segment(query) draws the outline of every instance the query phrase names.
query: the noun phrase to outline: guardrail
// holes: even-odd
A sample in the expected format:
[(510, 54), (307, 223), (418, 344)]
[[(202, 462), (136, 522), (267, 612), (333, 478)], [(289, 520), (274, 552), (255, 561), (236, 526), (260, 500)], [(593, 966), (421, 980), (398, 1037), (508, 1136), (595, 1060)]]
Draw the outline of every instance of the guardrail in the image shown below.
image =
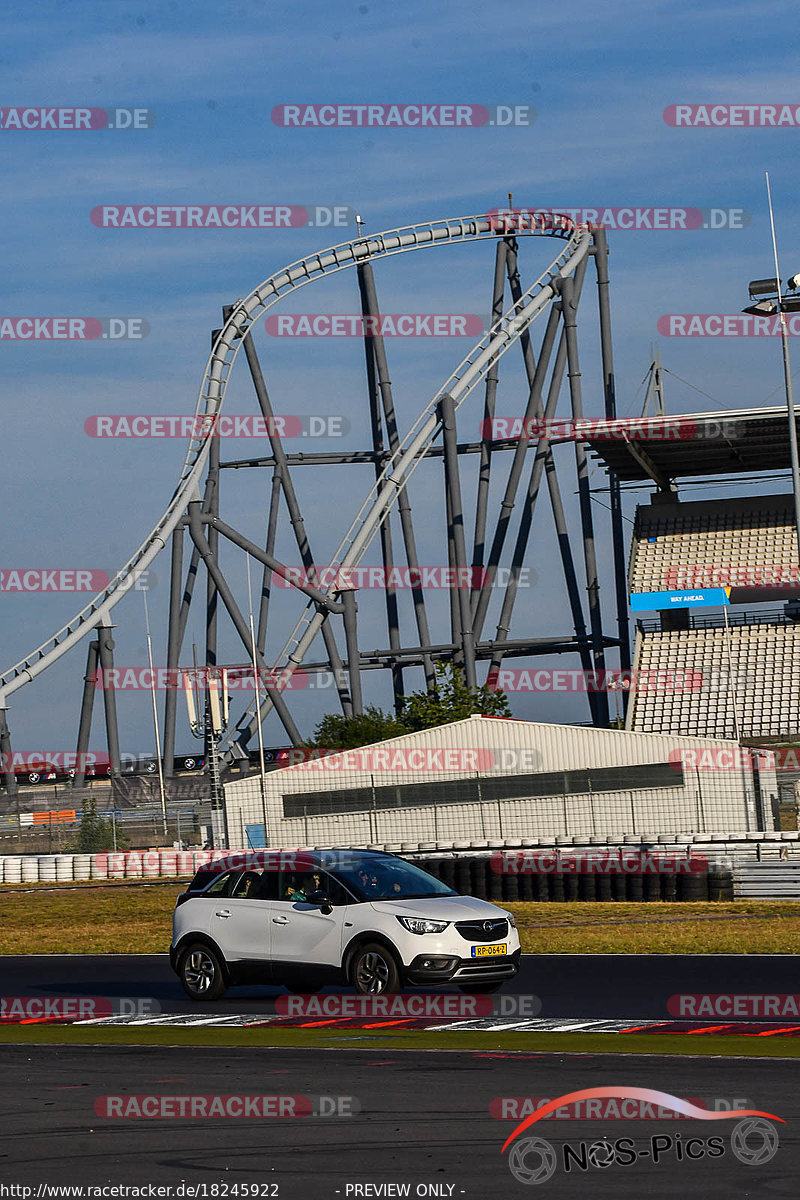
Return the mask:
[(800, 859), (792, 861), (767, 861), (753, 862), (738, 866), (732, 871), (734, 898), (742, 899), (800, 900)]

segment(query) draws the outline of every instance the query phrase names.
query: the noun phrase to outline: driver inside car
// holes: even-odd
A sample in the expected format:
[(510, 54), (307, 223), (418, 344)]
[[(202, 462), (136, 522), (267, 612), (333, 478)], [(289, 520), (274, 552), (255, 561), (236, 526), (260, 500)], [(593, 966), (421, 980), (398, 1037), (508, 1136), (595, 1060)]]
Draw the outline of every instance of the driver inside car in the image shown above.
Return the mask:
[(294, 881), (298, 884), (297, 888), (291, 885), (287, 886), (284, 899), (294, 902), (308, 902), (310, 894), (321, 889), (321, 877), (319, 873), (312, 873), (300, 877), (294, 876)]

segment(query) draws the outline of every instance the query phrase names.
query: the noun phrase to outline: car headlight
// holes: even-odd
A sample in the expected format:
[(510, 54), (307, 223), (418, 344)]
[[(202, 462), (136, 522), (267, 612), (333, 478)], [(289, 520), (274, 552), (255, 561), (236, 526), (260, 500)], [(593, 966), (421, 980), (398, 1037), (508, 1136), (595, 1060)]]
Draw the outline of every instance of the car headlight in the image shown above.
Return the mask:
[(409, 932), (420, 935), (427, 934), (442, 933), (451, 922), (416, 918), (412, 917), (396, 916), (399, 922)]
[(514, 915), (508, 912), (507, 917), (508, 921), (511, 928), (517, 928), (517, 923)]

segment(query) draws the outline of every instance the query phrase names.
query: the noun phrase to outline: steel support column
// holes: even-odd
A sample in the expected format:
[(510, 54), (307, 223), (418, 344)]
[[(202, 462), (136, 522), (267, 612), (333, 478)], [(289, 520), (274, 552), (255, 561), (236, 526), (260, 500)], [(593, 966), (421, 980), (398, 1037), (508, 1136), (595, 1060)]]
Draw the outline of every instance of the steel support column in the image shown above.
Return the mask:
[(91, 729), (94, 699), (97, 687), (97, 671), (99, 655), (99, 643), (95, 640), (89, 643), (77, 740), (76, 768), (72, 783), (73, 788), (80, 788), (84, 786), (85, 776), (86, 755), (88, 751)]
[[(623, 671), (630, 671), (631, 664), (627, 580), (620, 481), (615, 471), (608, 469), (609, 483), (612, 541), (614, 561), (618, 635), (620, 640), (620, 666)], [(600, 226), (593, 231), (594, 253), (597, 278), (601, 350), (605, 400), (605, 417), (612, 421), (616, 416), (615, 378), (611, 327), (607, 239), (604, 227)], [(626, 711), (630, 693), (623, 691), (625, 709)]]
[[(316, 566), (314, 562), (281, 439), (274, 431), (275, 426), (274, 415), (252, 335), (248, 332), (243, 342), (247, 360), (260, 408), (266, 423), (271, 449), (280, 477), (280, 481), (289, 514), (290, 521), (304, 568), (308, 571)], [(342, 710), (345, 716), (352, 715), (352, 701), (344, 682), (344, 672), (341, 659), (330, 624), (326, 622), (322, 627), (321, 632), (329, 658)]]
[[(211, 552), (210, 546), (204, 532), (200, 512), (200, 501), (193, 501), (188, 505), (190, 535), (215, 583), (217, 591), (248, 654), (252, 652), (249, 628), (237, 605), (232, 592)], [(256, 660), (259, 669), (265, 672), (265, 689), (282, 724), (293, 744), (299, 746), (303, 741), (280, 692), (268, 682), (270, 669), (256, 647)]]
[[(387, 456), (383, 434), (373, 338), (369, 333), (365, 322), (363, 339), (364, 345), (371, 433), (375, 478), (379, 479)], [(394, 563), (391, 524), (388, 519), (381, 524), (380, 531), (381, 558), (385, 576), (385, 602), (390, 649), (399, 650), (401, 645), (397, 589), (389, 584)], [(396, 715), (401, 711), (405, 688), (402, 664), (398, 662), (391, 666), (394, 704)], [(364, 264), (358, 264), (357, 273), (363, 317), (369, 317), (369, 302), (364, 273)]]
[[(205, 662), (207, 666), (217, 666), (217, 592), (213, 575), (209, 572), (206, 579), (206, 643)], [(206, 480), (207, 502), (205, 506), (210, 516), (217, 516), (219, 512), (219, 482), (220, 472), (219, 467), (220, 451), (219, 436), (212, 436), (208, 464), (208, 472)], [(212, 528), (208, 540), (213, 563), (218, 564), (218, 535)]]
[[(256, 639), (256, 644), (261, 653), (265, 653), (267, 625), (272, 586), (272, 567), (265, 560), (263, 567)], [(268, 516), (265, 552), (270, 558), (274, 557), (281, 489), (281, 481), (277, 468), (273, 473)]]
[[(399, 444), (392, 389), (383, 339), (379, 334), (373, 338), (373, 350), (386, 429), (389, 451), (393, 454)], [(403, 538), (407, 565), (415, 571), (419, 565), (408, 488), (403, 488), (398, 496), (397, 505)], [(362, 291), (362, 304), (366, 314), (378, 321), (380, 314), (371, 263), (367, 262), (361, 265), (359, 280)], [(413, 587), (412, 598), (420, 645), (431, 643), (422, 587)], [(435, 686), (435, 674), (432, 660), (425, 655), (425, 669), (426, 687), (430, 692)]]
[(344, 623), (346, 639), (348, 672), (353, 705), (354, 715), (360, 715), (363, 711), (362, 687), (361, 682), (357, 632), (357, 603), (354, 589), (345, 589), (341, 594), (344, 605)]
[[(173, 532), (171, 543), (171, 560), (167, 648), (167, 668), (170, 673), (167, 677), (170, 682), (177, 674), (181, 647), (180, 626), (182, 567), (183, 559), (183, 525), (181, 522)], [(173, 778), (176, 733), (177, 699), (178, 694), (177, 687), (168, 687), (166, 691), (164, 711), (164, 740), (163, 767), (164, 779)]]
[(524, 467), (524, 461), (531, 439), (524, 435), (529, 420), (542, 417), (541, 394), (558, 329), (559, 314), (556, 306), (552, 306), (549, 315), (538, 363), (532, 372), (529, 382), (529, 393), (520, 438), (515, 450), (492, 541), (486, 572), (485, 586), (478, 591), (472, 618), (476, 638), (480, 636), (491, 597), (491, 588), (507, 535), (518, 488)]
[(18, 795), (18, 784), (14, 768), (10, 732), (6, 715), (7, 711), (5, 697), (0, 695), (0, 755), (2, 755), (3, 774), (7, 793), (10, 799)]
[[(586, 443), (575, 439), (575, 454), (590, 623), (593, 665), (597, 673), (605, 670), (605, 655), (599, 595), (599, 586), (593, 529)], [(576, 312), (577, 304), (574, 282), (570, 276), (561, 280), (562, 313), (566, 337), (569, 385), (573, 421), (583, 421), (583, 408), (577, 338)], [(598, 722), (605, 727), (609, 724), (608, 692), (598, 690), (596, 697)]]
[[(118, 724), (115, 689), (113, 685), (113, 655), (114, 645), (111, 622), (107, 619), (98, 629), (99, 660), (102, 676), (107, 748), (111, 763), (112, 777), (119, 777), (121, 771)], [(109, 687), (109, 677), (112, 683)]]
[[(486, 375), (482, 437), (481, 441), (472, 560), (474, 566), (483, 567), (485, 557), (487, 513), (491, 468), (492, 444), (492, 424), (495, 414), (497, 389), (499, 378), (499, 359), (494, 358)], [(490, 327), (494, 326), (503, 316), (504, 306), (506, 266), (508, 247), (507, 241), (503, 240), (497, 243), (495, 262)], [(473, 585), (472, 600), (473, 606), (477, 599), (477, 586)]]
[[(504, 598), (496, 635), (498, 646), (492, 658), (490, 670), (498, 669), (504, 655), (503, 643), (508, 637), (518, 584), (519, 574), (525, 555), (541, 480), (541, 472), (545, 471), (568, 598), (582, 665), (585, 671), (590, 672), (593, 664), (589, 648), (580, 592), (555, 464), (549, 438), (549, 423), (554, 419), (567, 360), (566, 335), (562, 327), (543, 414), (544, 430), (535, 453), (514, 551), (512, 573)], [(576, 302), (580, 297), (585, 275), (585, 259), (576, 272), (575, 290)], [(597, 721), (596, 694), (589, 692), (588, 697), (592, 720)], [(536, 381), (532, 355), (525, 361), (530, 380)], [(552, 349), (544, 345), (539, 362), (540, 368), (546, 351), (548, 362)], [(561, 309), (561, 305), (555, 305), (551, 315), (557, 322)], [(518, 291), (519, 283), (515, 279), (511, 288)]]
[(462, 500), (459, 473), (455, 409), (453, 398), (448, 392), (440, 397), (439, 408), (442, 425), (446, 487), (450, 502), (449, 507), (451, 516), (454, 563), (456, 570), (456, 601), (459, 617), (461, 648), (465, 677), (468, 688), (475, 689), (477, 685), (475, 662), (475, 642), (472, 628), (470, 602), (470, 590), (465, 584), (469, 567), (467, 559)]

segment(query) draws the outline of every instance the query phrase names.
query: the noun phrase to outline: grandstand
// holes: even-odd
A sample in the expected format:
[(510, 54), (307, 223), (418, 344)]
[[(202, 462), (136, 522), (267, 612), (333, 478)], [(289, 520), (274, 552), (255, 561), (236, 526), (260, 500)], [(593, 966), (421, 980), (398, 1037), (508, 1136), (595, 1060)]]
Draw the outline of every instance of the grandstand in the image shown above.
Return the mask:
[(635, 679), (653, 679), (653, 685), (634, 688), (625, 726), (634, 731), (745, 739), (800, 736), (800, 627), (780, 614), (743, 613), (732, 616), (726, 628), (722, 618), (692, 617), (689, 629), (663, 630), (654, 622), (638, 624), (634, 654)]
[(736, 738), (788, 736), (800, 733), (800, 628), (780, 611), (735, 612), (734, 605), (793, 598), (797, 572), (797, 545), (791, 496), (785, 495), (678, 503), (673, 493), (637, 510), (627, 583), (631, 597), (724, 588), (732, 611), (705, 617), (687, 607), (663, 610), (657, 620), (638, 624), (634, 652), (635, 687), (627, 718), (627, 727), (639, 731)]
[[(626, 584), (633, 608), (649, 615), (638, 622), (633, 657), (634, 676), (625, 724), (630, 731), (767, 742), (800, 737), (800, 625), (794, 622), (793, 606), (775, 608), (800, 597), (800, 573), (792, 493), (744, 495), (761, 474), (790, 467), (785, 409), (760, 409), (721, 414), (694, 414), (680, 419), (695, 436), (674, 438), (666, 425), (663, 440), (655, 420), (639, 442), (594, 440), (592, 450), (625, 481), (652, 482), (657, 486), (650, 503), (637, 508)], [(682, 502), (675, 481), (696, 482), (724, 476), (741, 479), (741, 494), (735, 498)]]

